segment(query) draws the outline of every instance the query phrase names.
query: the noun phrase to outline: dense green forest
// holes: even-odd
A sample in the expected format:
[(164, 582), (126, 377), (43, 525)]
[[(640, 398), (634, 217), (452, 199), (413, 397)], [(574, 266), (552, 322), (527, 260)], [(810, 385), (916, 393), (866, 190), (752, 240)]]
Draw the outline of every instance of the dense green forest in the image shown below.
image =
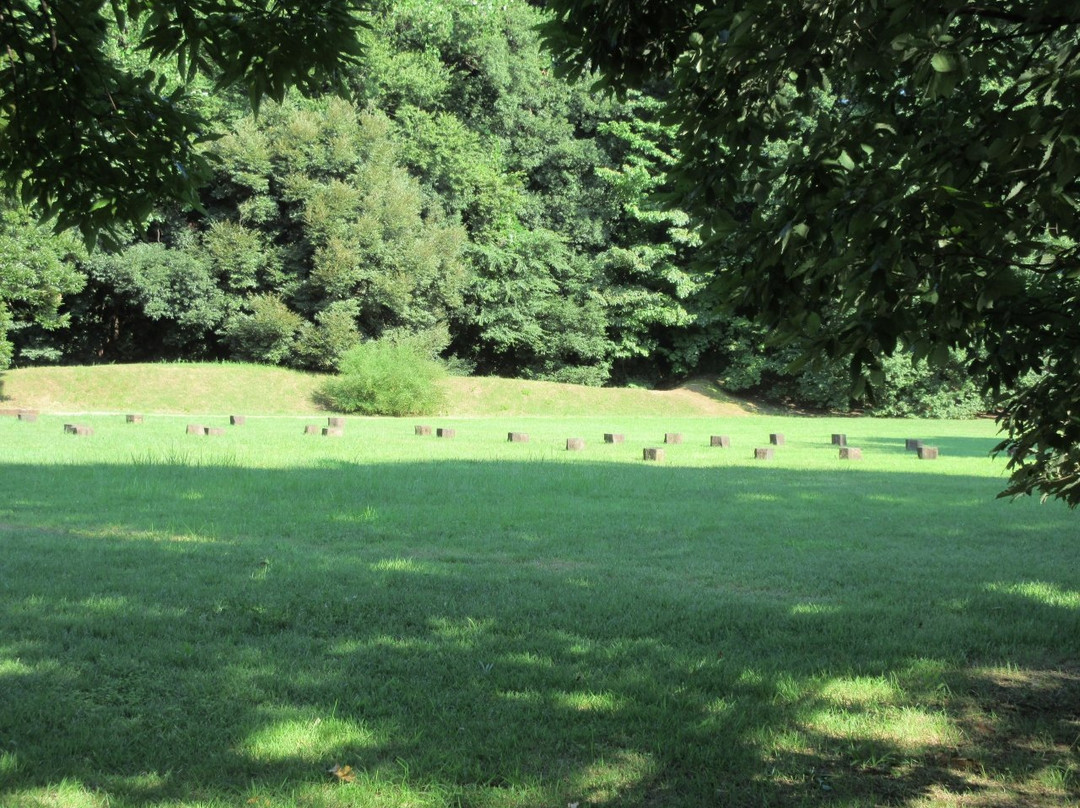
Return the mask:
[[(192, 95), (219, 135), (204, 146), (215, 167), (196, 212), (161, 204), (144, 229), (90, 251), (70, 233), (57, 234), (20, 209), (8, 207), (0, 225), (0, 365), (239, 359), (333, 372), (349, 347), (366, 340), (410, 341), (462, 372), (590, 384), (668, 385), (694, 374), (710, 374), (730, 390), (812, 407), (851, 407), (847, 365), (833, 360), (791, 371), (799, 344), (771, 345), (765, 328), (745, 316), (717, 313), (712, 269), (698, 260), (699, 235), (681, 210), (665, 205), (677, 142), (663, 115), (668, 88), (660, 83), (615, 99), (558, 77), (536, 31), (546, 12), (526, 0), (385, 0), (372, 6), (362, 62), (346, 79), (350, 96), (290, 96), (253, 114), (243, 93), (214, 91), (209, 81)], [(902, 352), (885, 361), (887, 381), (871, 407), (881, 414), (970, 415), (988, 407), (961, 354), (931, 369)], [(134, 67), (149, 57), (114, 36), (112, 58)]]

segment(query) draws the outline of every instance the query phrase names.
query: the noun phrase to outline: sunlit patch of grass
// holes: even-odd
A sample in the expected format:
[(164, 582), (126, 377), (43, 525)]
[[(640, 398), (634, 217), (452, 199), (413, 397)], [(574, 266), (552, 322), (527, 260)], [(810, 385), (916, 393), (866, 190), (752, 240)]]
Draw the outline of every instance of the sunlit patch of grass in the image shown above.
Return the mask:
[(1051, 765), (1040, 768), (1033, 774), (1033, 779), (1046, 788), (1063, 794), (1075, 787), (1080, 771), (1080, 766), (1069, 764), (1071, 765)]
[(338, 513), (331, 515), (332, 521), (348, 524), (371, 524), (377, 520), (377, 510), (371, 506), (367, 506), (362, 509), (358, 510)]
[(122, 525), (105, 525), (91, 529), (76, 529), (70, 531), (70, 535), (90, 539), (105, 539), (111, 541), (121, 540), (136, 543), (152, 542), (175, 543), (217, 543), (219, 539), (194, 533), (183, 533), (163, 532), (148, 530), (132, 530)]
[(379, 572), (392, 572), (421, 573), (425, 571), (425, 565), (413, 559), (405, 558), (395, 558), (393, 559), (382, 559), (370, 565), (372, 571)]
[[(4, 779), (13, 775), (18, 771), (19, 767), (18, 756), (11, 752), (0, 752), (0, 784)], [(0, 669), (0, 677), (4, 674)], [(17, 673), (23, 671), (13, 671)]]
[[(34, 672), (34, 667), (26, 664), (19, 658), (6, 658), (0, 657), (0, 681), (6, 676), (27, 675)], [(3, 767), (3, 759), (0, 759), (0, 767)]]
[(1080, 609), (1080, 590), (1066, 590), (1052, 583), (1035, 581), (1027, 581), (1015, 584), (996, 583), (988, 585), (988, 590), (997, 593), (1022, 597), (1044, 605), (1075, 609)]
[(791, 606), (791, 612), (794, 615), (823, 615), (836, 614), (840, 612), (840, 606), (820, 603), (801, 603)]
[[(354, 722), (331, 716), (313, 716), (311, 710), (279, 709), (263, 710), (265, 725), (251, 733), (239, 746), (239, 752), (255, 761), (270, 763), (287, 760), (329, 766), (342, 754), (355, 755), (365, 748), (374, 747), (383, 740), (378, 734)], [(299, 712), (308, 713), (300, 718)]]
[(566, 709), (581, 712), (606, 712), (613, 713), (626, 706), (626, 700), (612, 693), (580, 692), (554, 694), (553, 699), (554, 703)]
[(677, 795), (668, 795), (666, 799), (662, 796), (662, 791), (649, 793), (660, 768), (652, 755), (632, 750), (617, 749), (607, 752), (592, 765), (585, 768), (575, 779), (570, 791), (576, 798), (567, 804), (576, 802), (580, 805), (637, 804), (649, 804), (652, 800), (662, 805), (668, 798), (678, 802)]
[(430, 621), (433, 632), (444, 642), (449, 642), (468, 647), (472, 647), (495, 627), (496, 622), (493, 618), (477, 619), (470, 616), (462, 619), (435, 618)]
[(832, 678), (825, 682), (817, 692), (818, 696), (831, 704), (841, 708), (856, 707), (860, 708), (893, 703), (901, 696), (895, 683), (884, 677), (855, 677), (853, 678)]
[(0, 792), (3, 796), (5, 808), (111, 808), (109, 795), (98, 793), (75, 781), (64, 779), (53, 785), (45, 787), (19, 789), (8, 792)]

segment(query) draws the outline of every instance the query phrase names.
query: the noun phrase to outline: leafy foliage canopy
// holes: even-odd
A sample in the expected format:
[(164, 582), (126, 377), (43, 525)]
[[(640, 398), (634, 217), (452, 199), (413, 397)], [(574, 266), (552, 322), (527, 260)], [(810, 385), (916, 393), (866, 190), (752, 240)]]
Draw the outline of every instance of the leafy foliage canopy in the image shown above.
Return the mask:
[(197, 207), (199, 185), (207, 176), (211, 164), (200, 147), (214, 132), (191, 92), (200, 77), (209, 82), (202, 90), (242, 89), (256, 107), (265, 96), (280, 101), (290, 86), (313, 94), (342, 84), (343, 68), (356, 63), (362, 51), (357, 34), (366, 0), (109, 0), (66, 0), (54, 3), (35, 0), (8, 0), (0, 11), (3, 48), (0, 57), (0, 179), (27, 204), (33, 204), (62, 229), (77, 226), (91, 243), (101, 234), (116, 239), (118, 223), (143, 224), (156, 205), (167, 199)]

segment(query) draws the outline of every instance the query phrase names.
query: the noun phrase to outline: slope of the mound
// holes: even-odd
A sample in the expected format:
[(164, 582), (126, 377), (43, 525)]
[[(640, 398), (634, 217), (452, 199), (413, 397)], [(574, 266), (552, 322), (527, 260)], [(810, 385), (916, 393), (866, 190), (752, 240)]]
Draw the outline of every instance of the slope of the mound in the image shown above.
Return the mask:
[(282, 368), (248, 364), (176, 363), (27, 368), (7, 371), (0, 375), (0, 409), (27, 408), (59, 413), (94, 412), (138, 412), (192, 414), (196, 413), (305, 414), (322, 411), (313, 401), (312, 394), (323, 377)]
[(600, 388), (550, 382), (517, 380), (486, 377), (460, 377), (450, 379), (447, 384), (450, 414), (461, 416), (538, 416), (551, 415), (574, 416), (731, 416), (748, 414), (746, 409), (737, 402), (708, 389), (706, 385), (694, 385), (667, 391), (658, 391), (633, 388)]
[[(178, 363), (26, 368), (0, 373), (0, 409), (30, 409), (58, 413), (94, 412), (195, 413), (241, 413), (255, 415), (299, 415), (323, 412), (312, 396), (325, 376), (263, 365)], [(746, 408), (706, 383), (695, 383), (671, 391), (654, 391), (632, 388), (598, 388), (567, 384), (482, 377), (452, 377), (446, 380), (447, 415), (460, 417), (632, 415), (645, 416), (729, 416), (746, 414)]]

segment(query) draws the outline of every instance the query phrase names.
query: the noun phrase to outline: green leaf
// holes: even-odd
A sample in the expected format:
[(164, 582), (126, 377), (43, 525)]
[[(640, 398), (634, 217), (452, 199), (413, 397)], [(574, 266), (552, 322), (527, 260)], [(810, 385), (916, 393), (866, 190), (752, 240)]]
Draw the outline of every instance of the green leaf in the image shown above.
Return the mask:
[(937, 52), (931, 59), (931, 63), (934, 70), (939, 73), (948, 73), (955, 72), (958, 68), (958, 62), (955, 56), (951, 54), (943, 52)]

